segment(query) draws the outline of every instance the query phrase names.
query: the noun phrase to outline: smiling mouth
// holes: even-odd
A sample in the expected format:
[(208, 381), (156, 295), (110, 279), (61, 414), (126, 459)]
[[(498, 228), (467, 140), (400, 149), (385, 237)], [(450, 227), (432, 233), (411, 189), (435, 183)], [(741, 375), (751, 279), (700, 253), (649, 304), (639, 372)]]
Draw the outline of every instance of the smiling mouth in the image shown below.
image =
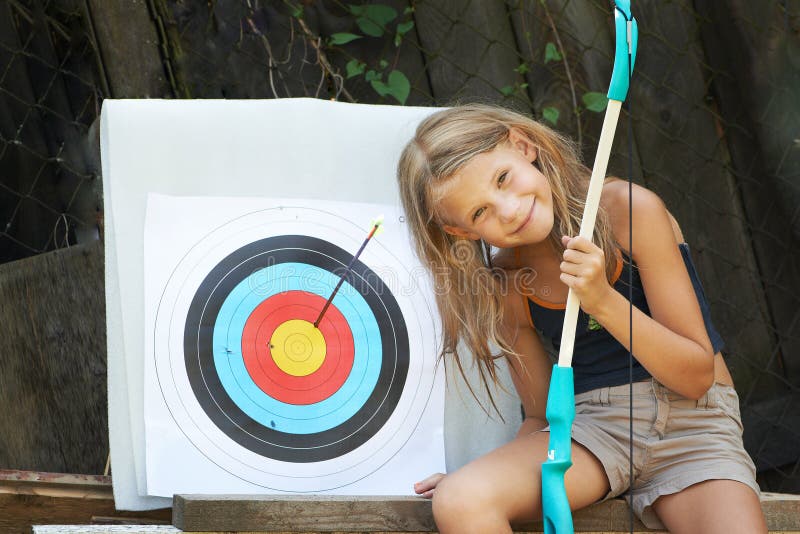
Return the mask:
[(536, 199), (534, 199), (529, 212), (525, 219), (522, 223), (512, 234), (515, 234), (521, 231), (528, 223), (531, 220), (533, 211), (536, 203)]

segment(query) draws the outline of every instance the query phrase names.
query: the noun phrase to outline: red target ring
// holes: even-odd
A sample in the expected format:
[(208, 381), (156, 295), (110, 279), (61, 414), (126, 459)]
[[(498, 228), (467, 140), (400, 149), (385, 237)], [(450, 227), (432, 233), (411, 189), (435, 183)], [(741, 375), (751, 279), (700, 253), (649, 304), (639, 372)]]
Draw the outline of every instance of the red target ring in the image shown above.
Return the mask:
[(333, 305), (329, 307), (318, 327), (326, 343), (326, 353), (322, 365), (314, 372), (305, 376), (297, 376), (284, 372), (275, 362), (270, 351), (270, 341), (275, 330), (282, 324), (291, 320), (303, 320), (314, 323), (326, 301), (318, 295), (302, 291), (288, 291), (268, 298), (255, 308), (245, 323), (242, 339), (242, 354), (245, 366), (251, 378), (259, 388), (274, 399), (288, 404), (307, 405), (319, 402), (331, 396), (344, 384), (353, 366), (354, 344), (352, 333), (342, 313)]

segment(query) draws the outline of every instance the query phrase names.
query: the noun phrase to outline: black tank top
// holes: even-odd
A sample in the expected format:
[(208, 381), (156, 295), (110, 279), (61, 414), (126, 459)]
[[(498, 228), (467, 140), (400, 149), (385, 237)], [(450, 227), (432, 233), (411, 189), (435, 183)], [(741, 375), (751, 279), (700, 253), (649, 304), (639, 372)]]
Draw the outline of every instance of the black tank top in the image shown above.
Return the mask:
[[(591, 317), (580, 309), (578, 317), (573, 355), (573, 369), (576, 394), (598, 388), (624, 384), (629, 382), (628, 350)], [(565, 304), (544, 301), (532, 295), (526, 295), (532, 324), (539, 334), (550, 339), (555, 349), (559, 349), (564, 317)], [(650, 312), (637, 267), (627, 255), (621, 251), (622, 259), (618, 258), (616, 271), (612, 280), (614, 288), (627, 298), (629, 294), (628, 283), (629, 274), (632, 269), (632, 304), (650, 317)], [(679, 247), (698, 300), (708, 334), (715, 354), (725, 345), (711, 322), (709, 307), (689, 252), (688, 244), (682, 243)], [(648, 379), (650, 374), (635, 358), (634, 352), (633, 371), (633, 381)]]

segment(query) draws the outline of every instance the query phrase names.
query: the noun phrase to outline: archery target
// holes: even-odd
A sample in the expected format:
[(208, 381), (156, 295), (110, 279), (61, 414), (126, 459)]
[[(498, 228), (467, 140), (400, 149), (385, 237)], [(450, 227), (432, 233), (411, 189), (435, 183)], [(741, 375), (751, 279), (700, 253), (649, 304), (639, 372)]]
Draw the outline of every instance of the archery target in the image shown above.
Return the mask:
[[(358, 260), (351, 260), (368, 234), (366, 224), (330, 210), (292, 206), (281, 206), (251, 212), (220, 224), (191, 247), (171, 271), (158, 300), (153, 327), (153, 361), (159, 389), (173, 422), (203, 456), (239, 479), (273, 490), (295, 492), (325, 491), (346, 486), (374, 473), (402, 448), (416, 428), (429, 401), (434, 384), (433, 309), (406, 263), (377, 237), (371, 240)], [(352, 267), (317, 327), (318, 315), (351, 262)], [(387, 232), (403, 232), (403, 225), (398, 223)]]

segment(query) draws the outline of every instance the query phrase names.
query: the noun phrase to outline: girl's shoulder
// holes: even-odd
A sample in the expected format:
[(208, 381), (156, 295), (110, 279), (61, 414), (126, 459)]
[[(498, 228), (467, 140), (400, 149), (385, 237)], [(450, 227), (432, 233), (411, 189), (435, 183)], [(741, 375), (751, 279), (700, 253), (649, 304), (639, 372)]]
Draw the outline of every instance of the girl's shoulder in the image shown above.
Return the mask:
[(666, 210), (665, 205), (661, 198), (654, 192), (641, 185), (633, 183), (629, 194), (629, 185), (627, 181), (611, 177), (604, 183), (601, 203), (611, 219), (627, 222), (629, 215), (629, 205), (632, 198), (634, 218), (641, 212), (648, 212), (654, 209), (659, 210)]
[(652, 237), (658, 238), (658, 228), (663, 229), (663, 238), (670, 240), (673, 236), (676, 243), (684, 243), (685, 239), (676, 219), (670, 212), (659, 195), (643, 186), (633, 183), (629, 194), (628, 182), (617, 178), (609, 178), (604, 185), (601, 203), (607, 214), (615, 241), (619, 244), (629, 244), (630, 230), (630, 215), (633, 215), (634, 234), (639, 230), (645, 232)]
[(629, 242), (630, 224), (630, 215), (633, 214), (634, 233), (637, 226), (646, 228), (653, 219), (661, 219), (665, 217), (669, 219), (675, 236), (679, 243), (684, 240), (674, 217), (670, 214), (661, 198), (654, 192), (643, 186), (633, 183), (630, 192), (628, 182), (617, 178), (610, 178), (604, 183), (601, 204), (607, 213), (612, 232), (617, 243), (624, 244)]

